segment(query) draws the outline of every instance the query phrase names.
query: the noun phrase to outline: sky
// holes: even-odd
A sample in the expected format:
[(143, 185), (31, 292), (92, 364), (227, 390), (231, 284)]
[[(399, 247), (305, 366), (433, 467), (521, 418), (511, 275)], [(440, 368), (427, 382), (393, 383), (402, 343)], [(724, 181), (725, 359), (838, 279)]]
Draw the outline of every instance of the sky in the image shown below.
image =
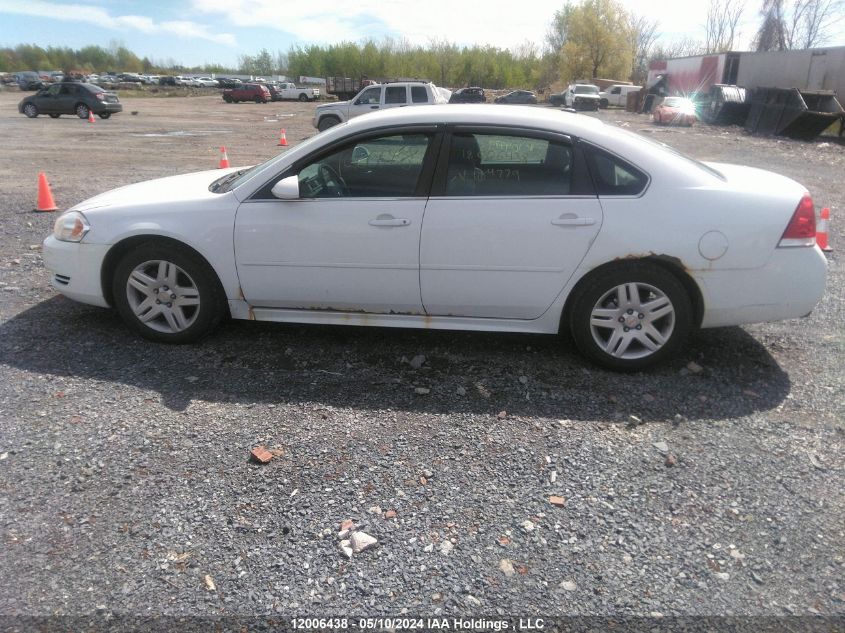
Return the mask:
[[(322, 44), (389, 37), (404, 38), (418, 45), (444, 39), (460, 45), (482, 44), (514, 49), (530, 41), (540, 49), (555, 11), (562, 7), (565, 0), (425, 0), (225, 0), (0, 0), (0, 48), (24, 43), (79, 48), (90, 44), (107, 47), (116, 40), (140, 56), (163, 62), (171, 59), (188, 66), (212, 63), (236, 67), (239, 55), (253, 55), (265, 47), (272, 53), (288, 50), (291, 45)], [(653, 0), (620, 0), (628, 11), (659, 21), (660, 38), (669, 41), (687, 37), (702, 40), (707, 0), (688, 0), (680, 2), (657, 2)], [(745, 4), (738, 50), (747, 49), (757, 27), (760, 0), (735, 0)], [(833, 38), (825, 45), (845, 45), (845, 20), (841, 21)]]

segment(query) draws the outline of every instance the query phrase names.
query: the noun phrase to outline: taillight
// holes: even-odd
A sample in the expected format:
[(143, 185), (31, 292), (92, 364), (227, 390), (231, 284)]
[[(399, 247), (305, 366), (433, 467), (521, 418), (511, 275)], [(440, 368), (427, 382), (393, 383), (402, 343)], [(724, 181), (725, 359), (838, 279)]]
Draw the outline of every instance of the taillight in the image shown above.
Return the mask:
[(782, 237), (777, 247), (795, 247), (814, 246), (816, 242), (816, 221), (813, 200), (809, 194), (805, 194), (802, 198), (782, 236)]

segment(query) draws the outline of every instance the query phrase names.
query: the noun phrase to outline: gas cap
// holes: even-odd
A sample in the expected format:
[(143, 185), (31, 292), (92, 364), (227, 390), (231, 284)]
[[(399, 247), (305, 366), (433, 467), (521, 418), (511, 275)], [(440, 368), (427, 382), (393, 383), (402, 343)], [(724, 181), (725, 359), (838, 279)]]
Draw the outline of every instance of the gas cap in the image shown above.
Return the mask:
[(698, 245), (701, 256), (708, 260), (716, 260), (722, 257), (728, 249), (728, 240), (726, 236), (719, 231), (709, 231), (702, 236)]

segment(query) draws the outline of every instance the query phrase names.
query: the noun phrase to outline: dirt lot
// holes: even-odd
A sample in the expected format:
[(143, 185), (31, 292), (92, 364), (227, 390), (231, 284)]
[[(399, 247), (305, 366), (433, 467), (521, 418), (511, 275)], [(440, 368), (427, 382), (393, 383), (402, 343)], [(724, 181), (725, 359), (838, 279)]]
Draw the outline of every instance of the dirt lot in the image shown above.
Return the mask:
[[(223, 144), (233, 165), (254, 163), (276, 154), (280, 127), (292, 144), (312, 135), (313, 103), (225, 104), (217, 97), (123, 99), (125, 112), (94, 124), (72, 117), (27, 119), (15, 111), (20, 93), (0, 93), (0, 429), (0, 509), (3, 555), (0, 615), (400, 615), (617, 615), (845, 615), (845, 390), (845, 290), (841, 252), (845, 244), (845, 148), (828, 139), (811, 143), (748, 137), (738, 128), (655, 129), (646, 117), (610, 110), (595, 116), (660, 140), (699, 158), (770, 168), (802, 182), (834, 214), (828, 291), (814, 314), (805, 320), (699, 332), (683, 356), (653, 372), (624, 377), (595, 369), (555, 337), (323, 328), (233, 322), (199, 346), (176, 348), (145, 343), (131, 336), (113, 313), (66, 301), (50, 289), (38, 250), (56, 215), (34, 212), (37, 171), (45, 170), (62, 209), (109, 188), (156, 177), (216, 167)], [(338, 550), (338, 524), (349, 517), (379, 540), (379, 546), (347, 561)], [(266, 468), (247, 463), (248, 450), (259, 443), (276, 448), (279, 455)], [(548, 503), (551, 494), (566, 497), (565, 508)], [(408, 361), (419, 354), (426, 360), (416, 369)]]

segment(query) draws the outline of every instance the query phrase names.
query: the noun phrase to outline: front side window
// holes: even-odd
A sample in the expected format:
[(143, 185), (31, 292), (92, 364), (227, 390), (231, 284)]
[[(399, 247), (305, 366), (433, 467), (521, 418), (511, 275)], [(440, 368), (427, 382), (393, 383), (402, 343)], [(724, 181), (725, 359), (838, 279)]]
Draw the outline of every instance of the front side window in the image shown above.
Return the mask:
[(60, 92), (61, 86), (60, 84), (54, 84), (49, 87), (48, 91), (47, 91), (50, 96), (58, 96), (59, 92)]
[(568, 195), (570, 191), (573, 157), (572, 147), (562, 142), (516, 135), (476, 133), (456, 133), (451, 136), (446, 181), (446, 195), (457, 196), (519, 196), (542, 195)]
[(358, 98), (355, 102), (356, 105), (375, 105), (379, 104), (380, 100), (381, 86), (367, 88)]
[(406, 90), (405, 86), (388, 86), (385, 90), (385, 104), (403, 104), (407, 102)]
[(389, 197), (414, 197), (432, 135), (421, 133), (411, 133), (377, 137), (351, 143), (327, 156), (322, 157), (301, 169), (298, 175), (301, 198)]

